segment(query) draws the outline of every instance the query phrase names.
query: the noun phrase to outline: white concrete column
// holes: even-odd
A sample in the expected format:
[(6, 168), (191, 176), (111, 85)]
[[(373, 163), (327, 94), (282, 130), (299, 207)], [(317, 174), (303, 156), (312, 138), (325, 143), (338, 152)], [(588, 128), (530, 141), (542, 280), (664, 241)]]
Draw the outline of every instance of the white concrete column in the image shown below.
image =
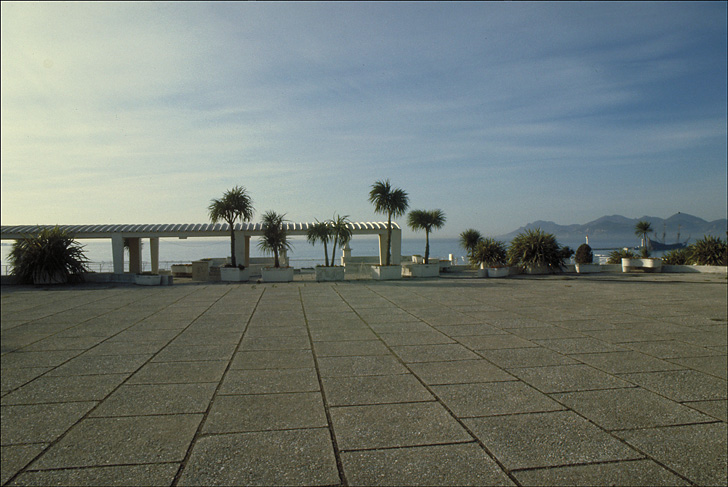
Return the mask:
[(150, 237), (150, 242), (151, 264), (151, 271), (155, 274), (159, 272), (159, 237)]
[(245, 236), (242, 231), (234, 231), (235, 245), (235, 260), (238, 265), (245, 265), (245, 259), (246, 245)]
[(123, 238), (121, 234), (113, 234), (111, 238), (112, 246), (113, 269), (115, 274), (124, 274), (124, 255)]
[(142, 272), (141, 238), (135, 237), (133, 238), (127, 238), (129, 245), (129, 272), (133, 274), (140, 273)]
[(246, 268), (250, 266), (250, 248), (251, 236), (249, 235), (245, 235), (244, 238), (244, 265)]
[(280, 252), (279, 258), (281, 267), (287, 267), (288, 265), (288, 260), (287, 251), (284, 247)]
[(392, 236), (391, 249), (391, 265), (400, 265), (401, 261), (401, 229), (393, 228), (391, 238)]
[(342, 250), (341, 263), (342, 266), (345, 266), (347, 261), (351, 258), (352, 250), (352, 249), (349, 244), (349, 242), (347, 242)]

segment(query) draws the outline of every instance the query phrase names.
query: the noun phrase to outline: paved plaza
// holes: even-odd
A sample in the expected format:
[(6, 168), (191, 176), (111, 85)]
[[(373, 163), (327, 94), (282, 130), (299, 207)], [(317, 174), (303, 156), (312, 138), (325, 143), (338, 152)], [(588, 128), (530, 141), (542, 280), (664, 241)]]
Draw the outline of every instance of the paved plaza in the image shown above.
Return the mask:
[(322, 283), (299, 279), (289, 284), (180, 283), (162, 287), (99, 284), (57, 288), (2, 286), (2, 485), (727, 485), (726, 275), (692, 274), (604, 274), (488, 279), (457, 277), (389, 282), (362, 281)]

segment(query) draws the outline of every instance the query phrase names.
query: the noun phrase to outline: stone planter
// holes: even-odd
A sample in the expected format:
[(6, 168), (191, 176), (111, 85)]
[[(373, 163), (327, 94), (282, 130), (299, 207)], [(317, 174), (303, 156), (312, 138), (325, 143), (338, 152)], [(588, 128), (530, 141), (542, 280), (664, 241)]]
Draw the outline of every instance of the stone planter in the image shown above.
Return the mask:
[(418, 264), (414, 264), (406, 266), (403, 266), (403, 271), (404, 275), (409, 276), (415, 278), (438, 277), (440, 268), (439, 261), (438, 263)]
[(529, 275), (543, 275), (552, 273), (551, 269), (547, 266), (535, 265), (530, 265), (525, 267), (525, 273)]
[(642, 270), (645, 272), (661, 272), (662, 260), (658, 258), (633, 258), (635, 259), (622, 258), (622, 271), (626, 273), (635, 270)]
[(384, 266), (379, 265), (375, 266), (371, 266), (371, 278), (374, 280), (396, 280), (401, 279), (402, 275), (402, 269), (400, 265)]
[(163, 276), (158, 275), (136, 274), (135, 279), (135, 284), (139, 285), (150, 286), (157, 286), (161, 284), (161, 277)]
[(341, 281), (345, 280), (345, 268), (338, 266), (332, 266), (328, 267), (324, 266), (316, 266), (315, 271), (315, 278), (317, 282)]
[(489, 278), (496, 278), (507, 277), (510, 273), (510, 268), (506, 266), (504, 267), (491, 267), (487, 268), (487, 274)]
[(598, 273), (602, 270), (600, 265), (598, 264), (589, 263), (585, 264), (581, 264), (577, 263), (575, 266), (576, 272), (581, 274), (594, 273)]
[(36, 285), (64, 284), (68, 282), (67, 276), (60, 272), (56, 273), (52, 276), (46, 273), (37, 272), (33, 274), (33, 283)]
[(248, 268), (242, 269), (242, 270), (237, 267), (220, 267), (220, 273), (221, 281), (230, 282), (245, 282), (249, 280), (250, 276), (250, 269)]
[(209, 281), (210, 260), (200, 260), (198, 261), (193, 261), (192, 266), (192, 280), (197, 281)]
[(172, 275), (175, 277), (192, 277), (192, 264), (172, 264), (171, 269)]
[(265, 267), (261, 269), (262, 282), (289, 282), (293, 281), (294, 270), (293, 267)]

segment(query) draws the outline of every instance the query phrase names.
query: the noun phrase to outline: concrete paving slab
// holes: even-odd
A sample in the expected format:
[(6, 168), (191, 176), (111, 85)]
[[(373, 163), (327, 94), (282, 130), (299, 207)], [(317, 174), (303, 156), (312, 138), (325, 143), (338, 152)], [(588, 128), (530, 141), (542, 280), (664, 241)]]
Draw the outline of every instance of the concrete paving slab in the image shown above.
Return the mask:
[(344, 471), (350, 485), (369, 485), (392, 486), (418, 485), (445, 486), (509, 486), (516, 485), (485, 452), (480, 446), (474, 443), (428, 446), (406, 448), (345, 452), (341, 454)]
[(334, 341), (314, 342), (314, 349), (318, 357), (332, 357), (355, 356), (384, 355), (389, 355), (390, 353), (386, 346), (379, 340), (357, 340), (353, 341)]
[(436, 362), (448, 362), (464, 360), (472, 360), (480, 358), (479, 356), (458, 343), (450, 343), (448, 344), (418, 345), (404, 346), (392, 346), (391, 349), (404, 363)]
[(620, 432), (616, 434), (629, 444), (634, 446), (684, 476), (701, 485), (727, 485), (728, 462), (726, 446), (726, 440), (728, 433), (725, 422), (719, 423), (686, 425), (664, 428), (659, 428)]
[(105, 374), (101, 375), (81, 376), (64, 376), (54, 377), (42, 376), (2, 397), (0, 403), (4, 405), (21, 404), (37, 404), (71, 402), (98, 401), (103, 399), (120, 384), (128, 378), (130, 374)]
[(632, 349), (651, 356), (662, 359), (710, 356), (720, 355), (720, 352), (707, 348), (682, 342), (678, 340), (661, 340), (655, 341), (642, 342), (624, 345)]
[(321, 377), (336, 377), (351, 376), (374, 375), (382, 375), (405, 374), (409, 373), (408, 369), (401, 364), (395, 357), (391, 356), (366, 356), (344, 357), (322, 357), (318, 359), (319, 371)]
[(241, 432), (311, 428), (324, 428), (328, 426), (321, 394), (317, 392), (303, 393), (237, 395), (222, 395), (215, 400), (201, 432), (208, 434), (237, 433)]
[(315, 364), (311, 350), (289, 350), (284, 352), (278, 351), (238, 351), (233, 357), (230, 367), (231, 370), (236, 369), (285, 369), (314, 368)]
[(97, 402), (72, 402), (70, 403), (0, 406), (0, 436), (3, 448), (7, 445), (29, 443), (50, 443), (59, 437), (98, 404)]
[(674, 371), (654, 372), (621, 375), (621, 377), (644, 388), (679, 402), (724, 399), (728, 398), (728, 385), (725, 381), (713, 376), (692, 370), (678, 370)]
[(35, 443), (37, 444), (11, 445), (3, 445), (0, 451), (0, 484), (4, 485), (7, 482), (44, 450), (49, 444)]
[(604, 353), (574, 353), (569, 356), (611, 374), (621, 374), (662, 371), (685, 369), (686, 367), (667, 361), (659, 359), (634, 351), (616, 351)]
[(114, 418), (89, 418), (83, 420), (75, 426), (57, 443), (51, 446), (42, 457), (33, 463), (30, 468), (34, 470), (41, 470), (72, 467), (101, 466), (112, 464), (141, 464), (171, 462), (181, 462), (202, 418), (198, 413), (185, 415), (124, 417)]
[(329, 430), (325, 428), (281, 431), (256, 432), (207, 436), (199, 439), (193, 447), (191, 455), (182, 473), (178, 486), (215, 486), (282, 485), (299, 486), (322, 485), (337, 485), (341, 484)]
[(316, 369), (311, 368), (301, 369), (243, 369), (229, 370), (221, 385), (219, 393), (227, 395), (244, 394), (264, 394), (298, 392), (311, 392), (320, 390)]
[(517, 380), (514, 376), (495, 366), (487, 360), (480, 359), (478, 360), (460, 360), (453, 362), (437, 362), (413, 363), (408, 365), (411, 370), (425, 383), (429, 385), (446, 384), (457, 384), (506, 381)]
[(126, 487), (132, 485), (142, 487), (150, 487), (164, 485), (171, 485), (179, 468), (179, 463), (167, 463), (165, 464), (131, 465), (125, 466), (95, 467), (38, 471), (27, 471), (21, 475), (9, 485), (37, 486), (41, 487), (53, 485), (66, 486), (86, 486), (90, 487), (111, 486)]
[(728, 422), (728, 400), (715, 400), (711, 401), (705, 401), (685, 402), (684, 404), (689, 407), (724, 422)]
[(725, 355), (720, 355), (716, 356), (683, 358), (670, 359), (669, 361), (691, 369), (706, 373), (726, 380), (728, 377), (728, 357)]
[(574, 486), (589, 487), (597, 485), (629, 486), (634, 487), (649, 486), (684, 486), (691, 485), (688, 481), (672, 473), (652, 460), (635, 460), (629, 461), (537, 469), (513, 472), (515, 476), (523, 486), (546, 487)]
[(541, 413), (513, 415), (466, 419), (464, 422), (492, 453), (509, 470), (633, 459), (644, 457), (639, 452), (625, 445), (617, 439), (570, 411), (558, 411)]
[(469, 349), (478, 351), (489, 350), (514, 349), (525, 348), (535, 348), (540, 346), (533, 342), (511, 334), (500, 334), (498, 335), (462, 336), (456, 337), (457, 341)]
[(550, 411), (565, 409), (561, 405), (535, 389), (519, 381), (510, 381), (506, 382), (498, 382), (440, 385), (432, 386), (432, 390), (445, 405), (459, 418)]
[(90, 417), (136, 416), (137, 415), (205, 413), (216, 388), (217, 383), (193, 383), (191, 384), (129, 384), (121, 386), (104, 400), (102, 404), (91, 413)]
[(133, 375), (129, 378), (128, 383), (133, 384), (196, 383), (212, 382), (217, 383), (221, 378), (227, 366), (227, 362), (220, 360), (215, 361), (195, 362), (152, 362), (148, 363), (142, 367)]
[(360, 405), (427, 401), (435, 401), (433, 396), (411, 373), (401, 375), (364, 376), (344, 377), (327, 377), (322, 380), (328, 406)]
[(188, 346), (173, 343), (167, 346), (152, 358), (151, 362), (187, 362), (229, 360), (235, 350), (237, 342), (232, 342), (224, 343), (192, 345)]
[(49, 371), (52, 367), (33, 367), (29, 368), (14, 368), (2, 369), (2, 373), (0, 376), (1, 383), (0, 390), (5, 393), (17, 388), (27, 383)]
[(521, 368), (513, 369), (511, 373), (526, 383), (545, 393), (581, 391), (600, 389), (609, 389), (630, 387), (631, 383), (586, 365), (565, 365), (563, 366), (552, 366)]
[(704, 415), (678, 403), (646, 390), (638, 388), (618, 389), (551, 394), (553, 398), (604, 428), (608, 430), (617, 430), (707, 422), (715, 421), (711, 417)]
[(410, 332), (388, 332), (378, 333), (379, 338), (386, 344), (390, 346), (419, 345), (425, 345), (442, 344), (455, 343), (455, 340), (438, 331), (431, 329), (430, 331)]
[(525, 367), (578, 364), (579, 362), (563, 354), (541, 347), (534, 348), (507, 349), (499, 350), (481, 350), (477, 352), (489, 361), (505, 369)]
[(53, 369), (46, 374), (47, 377), (54, 376), (95, 375), (107, 373), (117, 374), (134, 372), (152, 357), (152, 354), (132, 355), (102, 355), (104, 356), (83, 354), (69, 360), (62, 365)]
[(472, 442), (473, 439), (466, 431), (440, 404), (433, 402), (336, 407), (330, 409), (331, 420), (340, 450), (352, 450)]

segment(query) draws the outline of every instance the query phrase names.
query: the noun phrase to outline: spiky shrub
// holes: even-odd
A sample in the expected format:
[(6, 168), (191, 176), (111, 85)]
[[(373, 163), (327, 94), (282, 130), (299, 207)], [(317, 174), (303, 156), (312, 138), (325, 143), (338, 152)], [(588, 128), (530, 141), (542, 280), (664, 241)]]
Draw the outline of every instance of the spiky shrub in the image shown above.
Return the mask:
[(690, 261), (695, 264), (700, 265), (723, 266), (728, 265), (728, 247), (726, 242), (716, 237), (707, 235), (690, 246)]
[(477, 230), (473, 229), (467, 229), (460, 234), (459, 239), (460, 246), (465, 249), (468, 255), (469, 260), (471, 264), (478, 264), (474, 258), (474, 252), (479, 242), (483, 240), (482, 235)]
[(408, 216), (408, 224), (413, 231), (425, 230), (426, 236), (426, 242), (424, 260), (424, 264), (428, 264), (430, 247), (429, 242), (429, 234), (434, 229), (439, 229), (443, 227), (446, 221), (445, 213), (439, 209), (432, 210), (412, 210)]
[(676, 249), (667, 252), (662, 256), (662, 260), (663, 264), (668, 265), (685, 265), (689, 264), (690, 260), (690, 249), (686, 248)]
[(27, 284), (47, 282), (54, 283), (83, 282), (83, 273), (87, 271), (88, 260), (85, 256), (82, 245), (78, 244), (69, 234), (57, 227), (41, 229), (38, 233), (26, 236), (13, 244), (9, 259), (12, 269), (11, 273), (15, 276), (18, 282)]
[(392, 217), (403, 216), (409, 206), (408, 196), (407, 192), (399, 188), (393, 188), (388, 180), (375, 182), (372, 186), (369, 195), (369, 201), (374, 205), (376, 213), (387, 214), (387, 251), (385, 265), (389, 266), (391, 259), (391, 247)]
[(479, 264), (483, 264), (486, 267), (492, 267), (501, 266), (505, 264), (507, 260), (507, 249), (505, 243), (491, 238), (484, 238), (477, 243), (472, 254), (474, 261)]
[(253, 217), (254, 211), (251, 198), (243, 186), (236, 186), (230, 190), (226, 191), (221, 199), (213, 199), (208, 207), (209, 216), (212, 223), (223, 221), (227, 222), (229, 227), (231, 243), (231, 258), (232, 268), (237, 266), (235, 247), (235, 235), (234, 228), (236, 220), (244, 222), (250, 221)]
[(608, 264), (621, 264), (622, 258), (626, 258), (631, 259), (637, 258), (637, 255), (631, 251), (626, 249), (619, 249), (611, 252), (608, 257)]
[(274, 255), (274, 267), (279, 268), (280, 264), (279, 255), (284, 250), (290, 250), (293, 246), (288, 242), (286, 229), (283, 224), (285, 215), (279, 214), (273, 211), (269, 211), (263, 215), (262, 223), (264, 228), (262, 237), (258, 245), (259, 249), (263, 251)]
[(591, 264), (593, 261), (593, 255), (592, 248), (587, 244), (581, 244), (577, 249), (575, 255), (575, 264)]
[(544, 232), (539, 228), (525, 231), (516, 236), (511, 242), (507, 253), (509, 265), (518, 266), (523, 268), (545, 266), (552, 272), (559, 270), (563, 267), (563, 253), (554, 235)]
[(561, 247), (560, 252), (561, 254), (562, 262), (564, 262), (570, 259), (575, 254), (574, 250), (567, 246), (563, 246), (565, 247)]

